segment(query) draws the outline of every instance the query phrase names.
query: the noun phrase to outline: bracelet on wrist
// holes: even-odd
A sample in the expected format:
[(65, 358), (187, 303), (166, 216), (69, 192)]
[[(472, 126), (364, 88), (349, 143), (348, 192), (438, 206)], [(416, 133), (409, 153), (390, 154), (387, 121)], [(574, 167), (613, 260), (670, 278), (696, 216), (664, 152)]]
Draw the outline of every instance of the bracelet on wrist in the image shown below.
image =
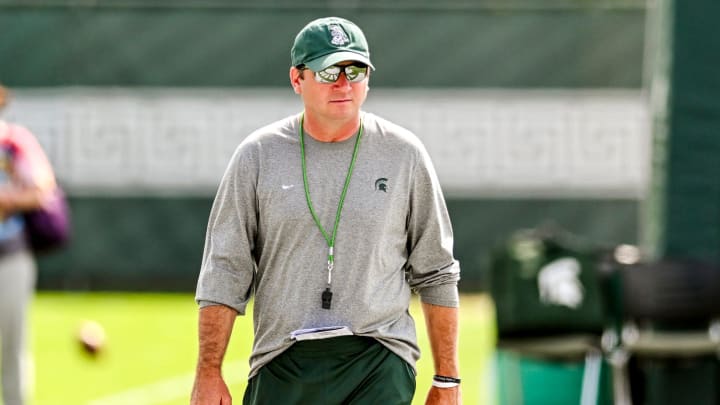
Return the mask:
[(432, 385), (433, 387), (442, 388), (452, 388), (457, 387), (460, 385), (457, 383), (453, 383), (439, 382), (434, 380), (432, 381)]
[(452, 383), (458, 383), (458, 385), (461, 381), (461, 379), (459, 378), (447, 376), (438, 375), (434, 375), (433, 378), (434, 381)]
[(437, 375), (433, 376), (432, 386), (440, 388), (451, 388), (459, 386), (461, 379), (453, 377)]

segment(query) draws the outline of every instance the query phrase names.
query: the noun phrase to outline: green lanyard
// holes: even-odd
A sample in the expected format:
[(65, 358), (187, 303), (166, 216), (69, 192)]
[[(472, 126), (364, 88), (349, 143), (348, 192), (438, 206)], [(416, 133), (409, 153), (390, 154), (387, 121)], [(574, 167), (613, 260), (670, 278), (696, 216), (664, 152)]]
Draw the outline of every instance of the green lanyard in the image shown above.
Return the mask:
[(311, 214), (318, 228), (321, 232), (328, 245), (328, 255), (327, 268), (328, 272), (327, 287), (321, 296), (323, 309), (330, 309), (331, 305), (332, 295), (330, 288), (332, 280), (332, 272), (334, 264), (334, 248), (335, 240), (342, 210), (359, 149), (360, 140), (363, 132), (363, 126), (361, 120), (355, 143), (352, 158), (348, 170), (336, 213), (332, 236), (330, 237), (323, 227), (314, 210), (310, 195), (307, 174), (304, 141), (304, 133), (303, 129), (304, 119), (304, 114), (300, 121), (299, 133), (302, 164), (303, 182), (307, 204)]

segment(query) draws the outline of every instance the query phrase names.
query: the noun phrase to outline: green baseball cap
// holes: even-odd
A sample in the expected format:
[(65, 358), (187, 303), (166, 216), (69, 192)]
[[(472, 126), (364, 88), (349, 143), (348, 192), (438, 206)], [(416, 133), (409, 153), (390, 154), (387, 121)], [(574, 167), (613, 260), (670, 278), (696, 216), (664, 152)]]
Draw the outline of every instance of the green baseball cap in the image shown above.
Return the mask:
[(319, 71), (337, 63), (348, 60), (361, 62), (375, 69), (370, 60), (368, 43), (361, 29), (351, 21), (337, 17), (327, 17), (314, 20), (307, 24), (296, 36), (291, 52), (291, 60), (292, 66), (304, 65), (313, 71)]

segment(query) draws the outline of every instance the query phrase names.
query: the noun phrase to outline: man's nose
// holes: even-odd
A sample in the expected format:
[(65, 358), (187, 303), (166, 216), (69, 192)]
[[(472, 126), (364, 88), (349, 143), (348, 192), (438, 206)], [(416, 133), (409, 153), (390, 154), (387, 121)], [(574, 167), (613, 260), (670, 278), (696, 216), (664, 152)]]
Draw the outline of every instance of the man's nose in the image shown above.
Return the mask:
[(340, 72), (337, 80), (334, 84), (338, 87), (341, 87), (350, 86), (350, 83), (346, 76), (345, 72)]

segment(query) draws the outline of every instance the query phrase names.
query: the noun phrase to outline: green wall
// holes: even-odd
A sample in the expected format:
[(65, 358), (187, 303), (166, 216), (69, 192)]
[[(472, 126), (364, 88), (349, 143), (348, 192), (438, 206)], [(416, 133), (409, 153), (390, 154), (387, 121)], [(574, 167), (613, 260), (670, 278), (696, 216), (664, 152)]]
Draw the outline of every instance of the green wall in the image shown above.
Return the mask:
[(377, 69), (372, 85), (380, 87), (486, 87), (527, 88), (550, 87), (637, 88), (641, 86), (645, 22), (645, 1), (523, 1), (501, 2), (473, 1), (368, 1), (347, 3), (311, 1), (254, 3), (207, 0), (203, 2), (98, 1), (90, 3), (59, 1), (0, 1), (0, 58), (3, 62), (0, 80), (13, 87), (82, 86), (236, 86), (240, 87), (287, 86), (290, 45), (296, 33), (309, 20), (326, 15), (339, 15), (356, 21), (366, 32)]
[(667, 86), (667, 91), (658, 92), (659, 103), (655, 108), (655, 139), (654, 180), (647, 206), (646, 228), (649, 233), (644, 238), (658, 257), (687, 257), (720, 263), (720, 104), (717, 100), (720, 96), (720, 44), (716, 22), (720, 12), (720, 2), (709, 0), (699, 0), (691, 2), (666, 0), (661, 2), (667, 15), (664, 19), (661, 34), (667, 38), (659, 56), (659, 66), (654, 79), (658, 87)]
[[(66, 250), (40, 258), (39, 289), (104, 290), (145, 290), (190, 291), (194, 289), (201, 260), (208, 215), (212, 202), (210, 198), (74, 198), (70, 201), (73, 212), (74, 240)], [(498, 199), (486, 200), (449, 198), (448, 203), (455, 234), (455, 252), (462, 265), (462, 280), (459, 287), (466, 292), (486, 289), (484, 282), (487, 272), (487, 253), (494, 244), (500, 243), (518, 228), (534, 227), (550, 221), (600, 244), (635, 243), (637, 239), (637, 202), (632, 200), (566, 200)]]

